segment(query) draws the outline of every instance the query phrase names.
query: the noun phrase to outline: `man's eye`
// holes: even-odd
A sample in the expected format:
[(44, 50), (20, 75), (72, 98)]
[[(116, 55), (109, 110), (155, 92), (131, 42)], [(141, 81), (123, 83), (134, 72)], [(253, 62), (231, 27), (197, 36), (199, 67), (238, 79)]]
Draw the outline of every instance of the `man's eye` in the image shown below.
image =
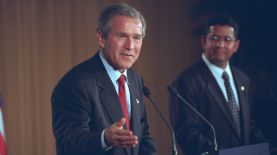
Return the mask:
[(219, 38), (218, 36), (213, 35), (212, 37), (211, 35), (211, 40), (217, 41)]
[(142, 40), (142, 37), (140, 36), (135, 36), (134, 39), (137, 40)]
[(229, 41), (227, 42), (232, 41), (232, 38), (230, 37), (225, 37), (225, 41)]

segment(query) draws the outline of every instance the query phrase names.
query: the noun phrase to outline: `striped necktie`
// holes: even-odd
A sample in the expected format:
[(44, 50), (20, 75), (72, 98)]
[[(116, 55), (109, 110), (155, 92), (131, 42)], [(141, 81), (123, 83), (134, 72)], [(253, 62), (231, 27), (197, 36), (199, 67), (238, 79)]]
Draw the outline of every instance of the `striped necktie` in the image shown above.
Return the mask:
[(240, 138), (241, 134), (240, 119), (240, 114), (239, 110), (238, 105), (236, 102), (235, 96), (230, 83), (228, 73), (224, 71), (222, 75), (222, 79), (223, 78), (226, 91), (228, 99), (228, 105), (229, 109), (233, 116), (234, 121), (236, 126), (236, 131)]

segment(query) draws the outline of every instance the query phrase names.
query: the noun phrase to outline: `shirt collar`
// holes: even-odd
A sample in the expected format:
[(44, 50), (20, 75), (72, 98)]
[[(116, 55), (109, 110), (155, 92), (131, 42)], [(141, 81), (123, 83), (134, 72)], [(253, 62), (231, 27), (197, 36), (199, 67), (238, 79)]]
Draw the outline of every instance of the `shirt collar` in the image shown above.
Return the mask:
[(100, 54), (100, 58), (109, 76), (113, 83), (116, 83), (118, 79), (121, 75), (122, 74), (124, 74), (125, 75), (125, 79), (128, 84), (127, 71), (127, 69), (125, 69), (123, 73), (122, 73), (118, 70), (116, 70), (109, 64), (104, 55), (102, 51), (100, 49), (99, 56)]
[(232, 76), (230, 66), (228, 61), (227, 65), (225, 69), (223, 69), (213, 64), (208, 60), (204, 54), (202, 54), (202, 59), (203, 59), (205, 63), (214, 75), (217, 75), (221, 77), (224, 71), (226, 71), (228, 73), (229, 77)]

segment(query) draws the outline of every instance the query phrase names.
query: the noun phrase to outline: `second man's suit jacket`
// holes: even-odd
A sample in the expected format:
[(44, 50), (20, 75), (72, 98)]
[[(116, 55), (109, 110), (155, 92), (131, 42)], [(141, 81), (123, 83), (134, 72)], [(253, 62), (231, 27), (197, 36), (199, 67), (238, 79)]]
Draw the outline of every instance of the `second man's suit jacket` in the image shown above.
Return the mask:
[[(240, 108), (241, 136), (238, 135), (235, 130), (235, 124), (225, 98), (221, 90), (211, 72), (203, 60), (202, 60), (182, 73), (173, 84), (173, 85), (181, 95), (194, 107), (214, 126), (218, 143), (220, 149), (228, 148), (250, 144), (252, 132), (256, 132), (251, 126), (251, 111), (250, 104), (252, 99), (250, 81), (248, 77), (242, 72), (236, 68), (231, 66), (231, 70), (234, 78), (237, 91)], [(175, 130), (178, 142), (183, 150), (188, 154), (185, 155), (196, 155), (209, 150), (213, 149), (213, 137), (211, 128), (205, 123), (183, 103), (178, 99), (172, 97), (170, 103), (170, 114), (172, 123)]]
[(156, 147), (154, 141), (149, 135), (147, 118), (143, 98), (142, 88), (143, 84), (140, 76), (136, 72), (131, 69), (127, 71), (127, 75), (131, 99), (131, 127), (134, 134), (138, 136), (138, 140), (139, 144), (133, 149), (126, 149), (112, 148), (108, 151), (104, 151), (101, 146), (101, 134), (104, 129), (109, 127), (114, 123), (120, 120), (123, 116), (118, 95), (105, 69), (98, 52), (95, 56), (71, 69), (59, 82), (55, 88), (52, 95), (52, 120), (53, 132), (56, 139), (57, 155), (137, 155), (142, 154), (151, 155), (156, 153)]

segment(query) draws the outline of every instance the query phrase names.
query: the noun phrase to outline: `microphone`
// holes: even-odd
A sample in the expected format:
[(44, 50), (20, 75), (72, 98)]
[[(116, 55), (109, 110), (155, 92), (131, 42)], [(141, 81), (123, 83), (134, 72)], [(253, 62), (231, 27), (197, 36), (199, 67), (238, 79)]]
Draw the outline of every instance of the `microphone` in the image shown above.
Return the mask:
[(155, 108), (159, 114), (162, 119), (163, 120), (170, 131), (172, 135), (172, 143), (173, 147), (172, 145), (173, 150), (172, 153), (173, 155), (177, 155), (178, 154), (177, 151), (175, 136), (175, 134), (172, 128), (169, 124), (167, 120), (166, 119), (158, 106), (151, 96), (150, 90), (147, 87), (143, 86), (143, 92), (145, 96), (146, 97), (148, 98)]
[[(170, 86), (167, 87), (169, 92), (174, 96), (176, 96), (184, 103), (194, 112), (206, 123), (209, 125), (212, 130), (213, 134), (214, 148), (215, 152), (219, 151), (218, 150), (218, 146), (216, 136), (215, 130), (212, 124), (201, 114), (188, 102), (182, 97), (174, 87)], [(205, 152), (204, 154), (206, 154)]]

